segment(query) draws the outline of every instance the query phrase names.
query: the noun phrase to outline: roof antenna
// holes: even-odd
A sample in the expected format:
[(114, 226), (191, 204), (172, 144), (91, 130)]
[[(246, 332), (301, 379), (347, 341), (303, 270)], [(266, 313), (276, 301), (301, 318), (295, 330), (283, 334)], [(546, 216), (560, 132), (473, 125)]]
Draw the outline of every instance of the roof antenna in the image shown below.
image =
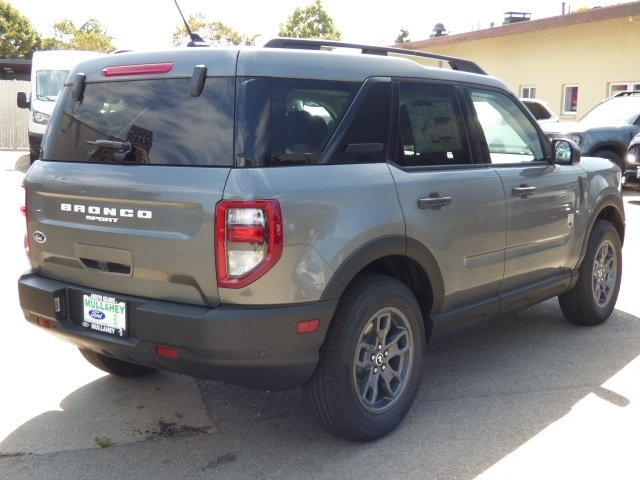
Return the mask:
[(196, 33), (192, 33), (184, 16), (178, 4), (177, 0), (173, 0), (181, 16), (186, 29), (191, 39), (191, 41), (186, 45), (189, 47), (208, 47), (209, 45)]

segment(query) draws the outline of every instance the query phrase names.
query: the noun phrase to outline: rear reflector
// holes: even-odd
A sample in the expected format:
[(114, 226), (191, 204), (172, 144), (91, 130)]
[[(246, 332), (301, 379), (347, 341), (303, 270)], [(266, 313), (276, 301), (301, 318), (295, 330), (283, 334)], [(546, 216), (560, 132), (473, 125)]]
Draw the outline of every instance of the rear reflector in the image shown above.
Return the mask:
[(103, 76), (108, 77), (140, 75), (155, 74), (162, 74), (170, 72), (173, 69), (174, 63), (155, 63), (153, 64), (144, 64), (126, 65), (106, 67), (102, 71)]
[(320, 324), (320, 319), (311, 319), (313, 320), (301, 321), (297, 323), (297, 333), (300, 334), (312, 333), (318, 331)]
[(155, 349), (155, 353), (159, 356), (171, 359), (178, 359), (179, 357), (179, 350), (178, 350), (174, 348), (163, 346), (156, 346)]
[(38, 324), (43, 327), (46, 328), (51, 328), (51, 321), (48, 319), (40, 317), (37, 317)]

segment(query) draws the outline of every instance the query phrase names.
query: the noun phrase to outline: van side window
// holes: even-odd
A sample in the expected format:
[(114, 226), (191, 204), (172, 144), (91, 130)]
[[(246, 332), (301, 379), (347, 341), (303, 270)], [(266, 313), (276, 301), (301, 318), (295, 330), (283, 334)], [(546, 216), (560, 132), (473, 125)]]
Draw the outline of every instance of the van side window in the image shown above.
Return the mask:
[(399, 134), (399, 143), (396, 155), (396, 162), (404, 166), (434, 166), (464, 164), (472, 163), (465, 137), (461, 113), (452, 87), (444, 85), (436, 85), (428, 83), (401, 83), (400, 87), (398, 128)]

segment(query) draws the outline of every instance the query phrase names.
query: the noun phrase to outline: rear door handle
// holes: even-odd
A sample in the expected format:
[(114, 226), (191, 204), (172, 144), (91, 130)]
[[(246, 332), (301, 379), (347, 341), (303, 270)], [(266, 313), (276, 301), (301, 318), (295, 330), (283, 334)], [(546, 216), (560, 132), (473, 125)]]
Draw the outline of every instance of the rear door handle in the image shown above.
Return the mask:
[(536, 187), (534, 186), (522, 185), (520, 186), (512, 189), (512, 193), (514, 196), (523, 198), (532, 195), (536, 192)]
[(450, 205), (452, 202), (452, 197), (444, 196), (441, 194), (433, 193), (428, 196), (430, 197), (418, 198), (418, 205), (420, 209), (431, 209), (443, 207)]

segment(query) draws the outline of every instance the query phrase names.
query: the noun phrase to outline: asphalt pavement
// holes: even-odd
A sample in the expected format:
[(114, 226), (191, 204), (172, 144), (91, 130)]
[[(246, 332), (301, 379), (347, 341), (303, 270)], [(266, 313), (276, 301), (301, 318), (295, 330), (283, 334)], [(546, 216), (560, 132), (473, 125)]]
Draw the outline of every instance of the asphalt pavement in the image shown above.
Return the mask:
[(0, 480), (93, 479), (390, 479), (639, 479), (640, 473), (640, 311), (636, 295), (639, 262), (634, 248), (640, 244), (640, 192), (626, 191), (627, 235), (623, 253), (623, 284), (615, 313), (604, 325), (588, 328), (575, 326), (564, 320), (555, 299), (485, 325), (480, 326), (429, 347), (426, 370), (416, 402), (400, 427), (383, 439), (365, 445), (348, 442), (324, 433), (308, 410), (299, 389), (286, 392), (263, 392), (161, 372), (138, 379), (120, 379), (103, 374), (85, 362), (75, 348), (24, 322), (17, 300), (16, 277), (29, 266), (23, 251), (24, 221), (19, 211), (25, 194), (19, 186), (28, 165), (23, 152), (0, 151), (0, 186), (3, 200), (0, 212), (3, 229), (4, 268), (0, 272), (0, 296), (4, 310), (0, 362)]

